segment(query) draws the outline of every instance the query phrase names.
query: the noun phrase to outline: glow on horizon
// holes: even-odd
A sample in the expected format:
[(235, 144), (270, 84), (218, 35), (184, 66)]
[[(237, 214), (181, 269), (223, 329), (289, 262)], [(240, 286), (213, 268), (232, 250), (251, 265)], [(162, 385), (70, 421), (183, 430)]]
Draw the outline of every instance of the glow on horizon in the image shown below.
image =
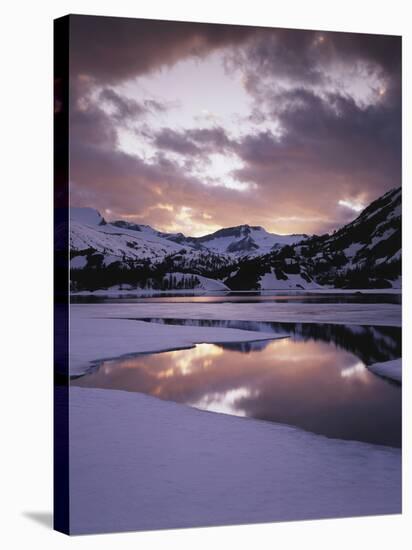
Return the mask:
[[(196, 211), (191, 207), (183, 206), (176, 208), (172, 205), (159, 203), (149, 208), (152, 212), (156, 210), (164, 210), (173, 213), (173, 222), (169, 223), (150, 223), (150, 219), (147, 218), (147, 212), (140, 214), (130, 214), (114, 212), (110, 209), (105, 209), (104, 212), (106, 221), (111, 222), (122, 220), (138, 224), (149, 225), (154, 229), (161, 232), (170, 233), (182, 233), (186, 236), (191, 237), (202, 237), (213, 233), (219, 230), (240, 225), (259, 226), (269, 233), (281, 236), (285, 236), (293, 234), (311, 234), (311, 231), (294, 231), (294, 225), (297, 221), (314, 223), (319, 222), (331, 222), (322, 218), (300, 218), (296, 216), (291, 216), (290, 218), (278, 219), (274, 222), (262, 223), (246, 220), (240, 223), (235, 223), (224, 225), (215, 222), (212, 215), (206, 212), (200, 213)], [(284, 227), (287, 221), (291, 222), (290, 230)]]

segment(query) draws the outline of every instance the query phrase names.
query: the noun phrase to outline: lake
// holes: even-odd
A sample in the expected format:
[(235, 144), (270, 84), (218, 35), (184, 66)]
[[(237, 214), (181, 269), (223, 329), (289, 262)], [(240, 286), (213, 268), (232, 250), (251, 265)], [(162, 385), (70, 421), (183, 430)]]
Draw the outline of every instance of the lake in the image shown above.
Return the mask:
[(267, 332), (282, 338), (272, 340), (221, 344), (200, 344), (193, 348), (125, 357), (100, 363), (93, 371), (72, 381), (72, 385), (143, 393), (162, 399), (209, 411), (286, 424), (329, 437), (401, 447), (401, 387), (370, 372), (365, 365), (401, 356), (401, 329), (396, 327), (340, 325), (305, 323), (269, 323), (265, 322), (143, 318), (144, 322), (174, 324), (189, 326), (215, 326)]

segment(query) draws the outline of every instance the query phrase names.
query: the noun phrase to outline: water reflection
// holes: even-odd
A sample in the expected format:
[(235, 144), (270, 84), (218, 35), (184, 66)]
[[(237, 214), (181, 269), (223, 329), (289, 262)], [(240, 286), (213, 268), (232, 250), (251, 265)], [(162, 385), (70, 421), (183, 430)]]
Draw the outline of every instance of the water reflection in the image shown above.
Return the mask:
[(303, 340), (286, 338), (257, 344), (246, 352), (238, 345), (201, 344), (191, 349), (135, 356), (130, 358), (103, 362), (98, 369), (72, 382), (73, 385), (139, 392), (206, 410), (289, 424), (331, 437), (364, 441), (400, 447), (401, 439), (401, 389), (371, 373), (360, 358), (339, 346), (313, 339)]
[[(142, 321), (174, 325), (229, 328), (270, 333), (277, 335), (288, 335), (293, 339), (299, 341), (313, 340), (333, 343), (337, 346), (351, 352), (361, 359), (366, 364), (387, 361), (401, 356), (401, 327), (321, 324), (317, 323), (264, 322), (257, 321), (196, 319), (155, 318), (141, 318)], [(264, 341), (229, 344), (225, 345), (225, 349), (241, 349), (246, 352), (264, 348), (268, 342)]]

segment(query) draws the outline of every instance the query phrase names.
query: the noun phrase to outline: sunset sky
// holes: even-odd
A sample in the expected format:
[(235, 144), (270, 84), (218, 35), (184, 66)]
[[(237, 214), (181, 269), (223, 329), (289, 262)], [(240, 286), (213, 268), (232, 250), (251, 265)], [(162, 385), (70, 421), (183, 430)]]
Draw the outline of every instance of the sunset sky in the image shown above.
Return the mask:
[(71, 114), (70, 161), (71, 205), (96, 207), (107, 220), (122, 219), (150, 225), (161, 230), (199, 236), (224, 227), (243, 224), (260, 225), (275, 233), (325, 233), (351, 220), (368, 202), (401, 183), (401, 46), (400, 37), (107, 18), (71, 16), (70, 69)]

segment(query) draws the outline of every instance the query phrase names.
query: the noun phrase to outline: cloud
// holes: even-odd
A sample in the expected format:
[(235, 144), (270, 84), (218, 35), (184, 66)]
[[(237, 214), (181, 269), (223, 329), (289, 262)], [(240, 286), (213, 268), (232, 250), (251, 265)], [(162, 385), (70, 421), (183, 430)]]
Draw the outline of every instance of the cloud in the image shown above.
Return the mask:
[(355, 197), (362, 191), (364, 200), (369, 201), (390, 188), (401, 184), (400, 105), (379, 105), (360, 108), (353, 99), (337, 94), (328, 94), (323, 98), (304, 89), (295, 89), (280, 96), (274, 114), (281, 124), (282, 134), (280, 138), (267, 131), (245, 137), (235, 149), (245, 163), (245, 167), (237, 172), (237, 178), (258, 183), (261, 188), (270, 186), (282, 194), (285, 187), (292, 196), (299, 197), (308, 205), (325, 201), (324, 207), (345, 197)]
[(114, 90), (110, 88), (103, 88), (99, 94), (99, 101), (108, 104), (112, 110), (111, 116), (113, 116), (118, 122), (126, 124), (142, 118), (151, 113), (165, 112), (168, 107), (158, 101), (151, 99), (149, 99), (139, 102), (134, 99), (119, 94)]
[[(358, 204), (365, 204), (401, 182), (401, 118), (400, 41), (399, 37), (274, 29), (83, 16), (71, 16), (71, 168), (73, 204), (111, 210), (111, 218), (125, 217), (167, 230), (202, 232), (224, 226), (248, 223), (280, 232), (325, 232), (353, 219)], [(205, 59), (219, 48), (223, 54), (227, 78), (235, 79), (247, 92), (247, 101), (235, 103), (239, 108), (235, 122), (223, 113), (217, 118), (201, 116), (195, 101), (191, 120), (186, 116), (184, 125), (175, 110), (173, 118), (170, 112), (171, 90), (161, 89), (158, 96), (132, 97), (131, 90), (138, 86), (141, 77), (152, 78), (161, 71), (173, 72), (175, 64), (188, 58)], [(222, 104), (230, 112), (233, 97), (218, 80), (209, 84), (222, 91)], [(145, 145), (135, 152), (128, 132)], [(191, 72), (182, 79), (189, 88), (197, 73)], [(127, 151), (122, 146), (129, 139)]]
[(185, 134), (169, 128), (163, 128), (155, 137), (154, 144), (161, 149), (172, 151), (179, 154), (188, 155), (197, 155), (201, 153), (201, 150), (190, 137)]
[(361, 203), (357, 203), (350, 200), (342, 200), (342, 199), (338, 201), (339, 205), (354, 211), (358, 213), (362, 211), (365, 207), (365, 205)]
[(154, 136), (154, 143), (158, 148), (172, 151), (179, 154), (191, 156), (196, 155), (201, 155), (206, 156), (212, 153), (222, 153), (223, 150), (228, 150), (233, 149), (233, 142), (222, 127), (216, 126), (212, 128), (189, 129), (184, 131), (177, 131), (170, 128), (164, 128)]
[(70, 31), (71, 37), (70, 48), (71, 70), (75, 75), (82, 74), (87, 75), (100, 83), (114, 83), (154, 71), (165, 65), (170, 66), (182, 59), (190, 56), (201, 57), (216, 49), (242, 42), (251, 34), (255, 32), (252, 27), (231, 26), (215, 24), (197, 24), (181, 22), (90, 16), (71, 15), (70, 20)]
[(242, 70), (244, 83), (252, 93), (256, 93), (262, 80), (272, 76), (283, 83), (294, 83), (300, 86), (330, 85), (332, 80), (339, 78), (345, 70), (350, 72), (352, 79), (356, 72), (367, 69), (369, 78), (372, 73), (388, 76), (398, 82), (401, 69), (401, 37), (391, 36), (305, 30), (277, 29), (258, 29), (242, 47), (235, 48), (228, 57), (227, 65), (229, 70)]

